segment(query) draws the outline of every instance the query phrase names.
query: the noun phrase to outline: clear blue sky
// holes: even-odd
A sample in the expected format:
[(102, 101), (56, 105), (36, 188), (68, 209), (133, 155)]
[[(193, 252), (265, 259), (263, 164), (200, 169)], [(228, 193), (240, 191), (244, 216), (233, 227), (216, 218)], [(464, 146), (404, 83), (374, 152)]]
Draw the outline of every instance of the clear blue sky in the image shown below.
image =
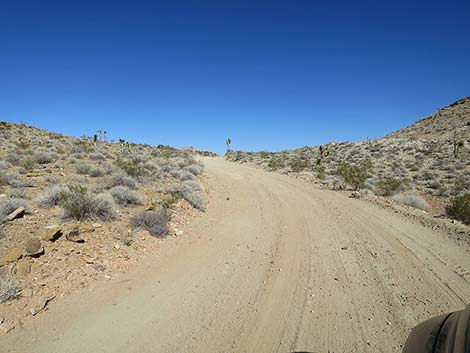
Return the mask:
[(65, 1), (3, 2), (0, 8), (0, 120), (23, 122), (57, 132), (73, 135), (91, 135), (98, 129), (107, 129), (110, 137), (154, 144), (163, 143), (180, 147), (192, 145), (198, 148), (223, 152), (226, 137), (232, 137), (233, 149), (254, 150), (279, 150), (323, 143), (334, 140), (358, 140), (380, 136), (405, 126), (445, 105), (470, 94), (470, 1), (464, 1), (248, 1), (198, 1), (109, 2)]

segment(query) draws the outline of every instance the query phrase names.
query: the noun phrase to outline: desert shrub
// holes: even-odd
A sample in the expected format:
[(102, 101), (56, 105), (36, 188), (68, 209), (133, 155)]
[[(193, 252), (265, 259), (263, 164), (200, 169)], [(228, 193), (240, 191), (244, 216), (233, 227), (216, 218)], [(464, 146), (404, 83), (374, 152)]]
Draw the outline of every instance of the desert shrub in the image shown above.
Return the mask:
[(92, 219), (99, 219), (106, 221), (116, 218), (116, 208), (113, 199), (105, 195), (100, 195), (96, 196), (88, 191), (87, 188), (80, 185), (68, 185), (68, 192), (64, 193), (61, 204), (64, 209), (64, 218), (72, 218), (77, 220)]
[(91, 166), (91, 167), (88, 172), (88, 175), (91, 177), (98, 177), (103, 176), (106, 172), (104, 169), (98, 166)]
[(24, 207), (26, 211), (29, 211), (29, 204), (26, 200), (19, 198), (11, 198), (13, 199), (0, 200), (0, 216), (7, 216), (20, 207)]
[(88, 163), (80, 162), (82, 163), (78, 163), (75, 167), (76, 172), (79, 174), (85, 175), (89, 174), (90, 171), (93, 167), (94, 166)]
[(30, 197), (26, 189), (22, 188), (16, 188), (18, 189), (14, 189), (9, 192), (9, 196), (13, 198), (26, 199), (24, 200), (30, 199)]
[(203, 199), (195, 193), (202, 190), (201, 186), (197, 182), (191, 181), (184, 181), (184, 182), (174, 185), (167, 190), (168, 192), (177, 197), (182, 198), (189, 202), (193, 207), (199, 210), (204, 211), (205, 207)]
[(293, 159), (289, 164), (289, 165), (293, 172), (299, 172), (306, 169), (310, 169), (311, 168), (311, 164), (306, 160), (300, 159)]
[(36, 162), (32, 158), (28, 158), (28, 157), (20, 160), (20, 164), (24, 169), (28, 171), (33, 170), (36, 166)]
[(146, 171), (143, 164), (141, 160), (137, 158), (129, 159), (124, 159), (120, 157), (119, 156), (116, 160), (116, 165), (124, 171), (124, 172), (133, 177), (137, 177), (142, 176), (146, 174)]
[(88, 158), (92, 160), (100, 161), (104, 161), (108, 158), (102, 153), (92, 153), (88, 155)]
[(54, 186), (45, 190), (42, 194), (38, 199), (38, 203), (40, 207), (46, 208), (50, 208), (54, 206), (58, 205), (64, 200), (66, 196), (69, 192), (69, 188), (62, 186)]
[(381, 193), (386, 196), (390, 196), (395, 194), (400, 191), (401, 191), (405, 184), (405, 181), (401, 179), (397, 178), (385, 178), (378, 181), (377, 185), (380, 189)]
[(45, 164), (54, 162), (57, 158), (57, 156), (56, 154), (44, 151), (38, 151), (33, 157), (36, 163), (41, 164)]
[(13, 279), (4, 277), (2, 277), (4, 276), (0, 277), (0, 303), (2, 303), (13, 300), (17, 298), (19, 293), (19, 289), (16, 283)]
[(44, 176), (45, 181), (50, 184), (58, 184), (61, 180), (60, 178), (54, 175), (48, 175)]
[(171, 174), (175, 177), (183, 181), (191, 180), (195, 180), (196, 179), (195, 175), (189, 172), (190, 171), (180, 170), (176, 170)]
[(452, 199), (446, 209), (447, 212), (450, 217), (461, 221), (466, 224), (470, 224), (470, 193), (466, 193), (466, 194), (452, 198)]
[(150, 232), (151, 235), (160, 237), (164, 237), (168, 235), (168, 217), (165, 211), (162, 209), (158, 211), (146, 211), (140, 212), (135, 215), (131, 218), (132, 225), (136, 228), (141, 228), (145, 229)]
[(0, 169), (0, 186), (17, 186), (19, 182), (19, 175), (5, 170)]
[(136, 192), (132, 190), (125, 186), (116, 186), (110, 190), (110, 193), (114, 199), (118, 204), (122, 206), (141, 205), (142, 201), (140, 195)]
[(360, 165), (352, 165), (345, 162), (341, 162), (337, 169), (336, 174), (342, 177), (346, 183), (352, 186), (356, 190), (364, 187), (365, 182), (368, 177), (369, 171), (371, 167), (369, 163), (364, 163)]
[(402, 193), (394, 195), (392, 199), (396, 202), (405, 205), (424, 210), (428, 208), (429, 207), (426, 201), (421, 197), (413, 193), (407, 192), (409, 193)]
[(203, 168), (201, 165), (197, 164), (193, 164), (185, 167), (184, 170), (191, 173), (196, 176), (201, 174), (203, 170)]
[(137, 183), (135, 179), (127, 174), (123, 172), (118, 172), (112, 175), (111, 187), (112, 186), (125, 186), (129, 188), (134, 189), (137, 187)]

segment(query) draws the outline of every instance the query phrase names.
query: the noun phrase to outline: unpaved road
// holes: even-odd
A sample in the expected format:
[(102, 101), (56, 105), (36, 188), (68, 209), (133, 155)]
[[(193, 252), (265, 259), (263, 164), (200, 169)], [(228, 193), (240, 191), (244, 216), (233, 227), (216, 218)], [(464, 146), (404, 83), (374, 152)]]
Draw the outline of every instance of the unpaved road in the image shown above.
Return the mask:
[(110, 352), (295, 352), (399, 352), (410, 329), (421, 320), (447, 311), (461, 309), (470, 301), (470, 253), (445, 237), (375, 205), (330, 191), (314, 188), (307, 182), (226, 162), (218, 158), (206, 158), (205, 163), (210, 179), (210, 200), (207, 212), (190, 223), (185, 230), (186, 237), (166, 239), (157, 255), (148, 258), (134, 271), (55, 302), (50, 309), (25, 325), (22, 330), (0, 338), (0, 351), (25, 353)]

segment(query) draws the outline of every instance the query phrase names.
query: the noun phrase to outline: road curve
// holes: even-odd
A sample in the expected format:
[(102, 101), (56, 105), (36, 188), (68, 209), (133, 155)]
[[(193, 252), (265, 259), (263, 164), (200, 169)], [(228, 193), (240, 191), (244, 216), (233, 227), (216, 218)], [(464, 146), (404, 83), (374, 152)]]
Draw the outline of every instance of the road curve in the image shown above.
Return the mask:
[(399, 352), (410, 329), (420, 321), (434, 315), (463, 308), (470, 300), (470, 253), (440, 234), (375, 205), (361, 200), (350, 199), (339, 193), (315, 188), (308, 182), (227, 162), (220, 158), (204, 158), (209, 180), (209, 201), (206, 213), (190, 222), (185, 229), (185, 239), (165, 239), (158, 254), (143, 261), (138, 268), (117, 278), (58, 301), (51, 308), (24, 326), (23, 330), (0, 338), (0, 352), (70, 353), (121, 352), (257, 352)]

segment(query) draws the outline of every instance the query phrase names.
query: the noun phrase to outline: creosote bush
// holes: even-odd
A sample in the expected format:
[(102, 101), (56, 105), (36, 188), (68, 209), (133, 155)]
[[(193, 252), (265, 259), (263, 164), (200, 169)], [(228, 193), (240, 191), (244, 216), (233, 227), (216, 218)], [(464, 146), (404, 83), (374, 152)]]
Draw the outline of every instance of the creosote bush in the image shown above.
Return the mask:
[(19, 175), (5, 170), (1, 170), (0, 168), (0, 186), (17, 186), (19, 182)]
[(142, 228), (150, 232), (151, 235), (159, 237), (164, 237), (168, 235), (168, 217), (166, 213), (163, 209), (156, 211), (146, 211), (140, 212), (135, 215), (131, 218), (132, 225), (136, 228)]
[(336, 173), (344, 179), (346, 183), (352, 186), (356, 190), (363, 188), (366, 180), (367, 180), (369, 171), (371, 167), (369, 163), (364, 163), (360, 165), (352, 165), (343, 161), (339, 166)]
[(395, 194), (400, 191), (404, 187), (405, 181), (402, 180), (397, 178), (384, 178), (377, 183), (377, 185), (380, 189), (381, 193), (385, 196), (390, 196)]
[(113, 200), (110, 196), (102, 195), (96, 196), (88, 191), (87, 188), (80, 185), (68, 185), (68, 192), (62, 194), (63, 198), (61, 205), (64, 209), (64, 217), (79, 220), (92, 219), (90, 220), (99, 219), (106, 221), (111, 220), (117, 217), (116, 207)]
[(140, 195), (136, 192), (132, 190), (125, 186), (116, 186), (109, 191), (112, 196), (117, 203), (121, 206), (128, 206), (141, 205), (142, 201)]
[(463, 194), (465, 195), (455, 197), (451, 200), (449, 205), (446, 208), (447, 212), (450, 217), (461, 221), (465, 224), (470, 225), (470, 193)]

